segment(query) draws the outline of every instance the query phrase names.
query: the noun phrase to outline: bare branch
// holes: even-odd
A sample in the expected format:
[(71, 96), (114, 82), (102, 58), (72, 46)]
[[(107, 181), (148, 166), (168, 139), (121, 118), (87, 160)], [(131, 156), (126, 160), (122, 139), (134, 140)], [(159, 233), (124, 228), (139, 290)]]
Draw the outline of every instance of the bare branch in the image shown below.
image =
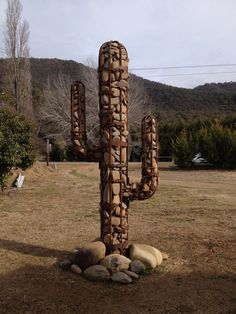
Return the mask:
[(25, 21), (21, 22), (22, 9), (22, 5), (20, 0), (8, 0), (7, 3), (6, 16), (6, 20), (4, 36), (5, 42), (5, 54), (8, 59), (9, 63), (9, 74), (6, 78), (8, 79), (8, 84), (11, 88), (12, 92), (15, 96), (16, 102), (16, 110), (21, 112), (27, 116), (32, 116), (32, 106), (31, 83), (31, 79), (29, 53), (29, 47), (28, 43), (29, 37), (29, 24)]

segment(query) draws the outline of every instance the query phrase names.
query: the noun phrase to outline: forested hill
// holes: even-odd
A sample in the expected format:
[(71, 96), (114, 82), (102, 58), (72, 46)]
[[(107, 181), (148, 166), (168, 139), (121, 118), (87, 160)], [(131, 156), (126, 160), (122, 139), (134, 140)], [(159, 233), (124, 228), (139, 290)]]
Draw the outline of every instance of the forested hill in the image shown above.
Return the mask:
[[(236, 82), (207, 84), (191, 89), (174, 87), (141, 78), (142, 77), (135, 76), (136, 81), (143, 85), (146, 91), (153, 110), (164, 120), (172, 120), (185, 118), (213, 116), (218, 115), (223, 116), (231, 114), (236, 112)], [(45, 88), (52, 78), (60, 74), (70, 77), (72, 81), (80, 79), (82, 74), (87, 71), (88, 67), (80, 63), (70, 60), (48, 59), (42, 59), (32, 58), (31, 63), (32, 77), (34, 86)], [(0, 58), (0, 84), (4, 72), (3, 68), (4, 60)]]
[(150, 95), (153, 103), (158, 109), (162, 116), (166, 119), (175, 117), (180, 118), (192, 117), (201, 116), (199, 117), (220, 115), (222, 116), (231, 114), (236, 112), (236, 82), (204, 84), (193, 89), (179, 88), (158, 83), (152, 81), (144, 80), (146, 88)]

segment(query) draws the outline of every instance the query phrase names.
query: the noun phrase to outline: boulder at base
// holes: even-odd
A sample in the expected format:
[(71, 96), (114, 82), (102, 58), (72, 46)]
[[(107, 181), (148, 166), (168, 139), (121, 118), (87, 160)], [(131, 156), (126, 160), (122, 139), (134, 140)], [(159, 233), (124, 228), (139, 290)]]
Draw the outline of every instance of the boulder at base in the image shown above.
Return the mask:
[(113, 282), (116, 282), (124, 284), (128, 284), (132, 282), (132, 280), (128, 275), (123, 272), (117, 272), (113, 274), (112, 274), (111, 278)]
[(130, 250), (130, 256), (131, 260), (138, 260), (142, 262), (147, 268), (154, 268), (162, 263), (162, 255), (160, 251), (153, 247), (149, 245), (143, 244), (131, 244), (129, 248)]
[(110, 279), (110, 274), (109, 272), (104, 266), (100, 265), (93, 265), (95, 266), (91, 266), (84, 271), (83, 274), (87, 279), (94, 281), (106, 281)]
[(130, 265), (131, 261), (130, 259), (124, 256), (117, 254), (112, 254), (107, 256), (102, 260), (101, 260), (100, 264), (107, 268), (109, 271), (113, 273), (124, 270), (128, 270)]
[(144, 264), (139, 260), (133, 260), (130, 265), (130, 269), (131, 271), (136, 273), (139, 274), (145, 271), (146, 268)]
[(104, 258), (105, 256), (106, 248), (103, 242), (99, 241), (95, 241), (97, 242), (92, 242), (88, 244), (75, 253), (72, 259), (73, 263), (76, 264), (83, 270), (91, 266), (98, 264), (100, 260)]

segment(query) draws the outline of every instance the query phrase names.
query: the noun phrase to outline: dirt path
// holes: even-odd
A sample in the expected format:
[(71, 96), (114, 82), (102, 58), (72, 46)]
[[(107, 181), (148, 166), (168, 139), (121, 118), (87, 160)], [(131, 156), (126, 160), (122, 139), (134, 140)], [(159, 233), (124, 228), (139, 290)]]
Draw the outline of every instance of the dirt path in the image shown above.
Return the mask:
[[(168, 253), (170, 257), (159, 269), (128, 286), (122, 286), (109, 283), (91, 283), (82, 278), (58, 269), (56, 262), (75, 248), (99, 237), (99, 174), (97, 164), (59, 164), (56, 172), (50, 171), (41, 164), (27, 174), (24, 188), (18, 193), (10, 196), (0, 196), (0, 313), (94, 313), (98, 314), (139, 313), (219, 313), (236, 314), (236, 214), (236, 171), (172, 171), (166, 168), (161, 171), (161, 180), (159, 190), (150, 200), (132, 203), (130, 207), (130, 241), (150, 244)], [(139, 168), (136, 164), (130, 166), (130, 177), (139, 181)]]

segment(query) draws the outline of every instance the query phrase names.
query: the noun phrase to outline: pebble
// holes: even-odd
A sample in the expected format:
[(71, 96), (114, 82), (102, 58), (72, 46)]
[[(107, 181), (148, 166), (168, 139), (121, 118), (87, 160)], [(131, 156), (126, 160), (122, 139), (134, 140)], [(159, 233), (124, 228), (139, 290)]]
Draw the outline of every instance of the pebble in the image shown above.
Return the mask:
[(81, 268), (77, 265), (76, 264), (72, 264), (70, 268), (73, 273), (80, 275), (82, 272)]
[(111, 280), (114, 282), (125, 284), (133, 283), (132, 282), (132, 278), (128, 276), (128, 275), (123, 272), (115, 272), (117, 273), (113, 273), (111, 276)]

